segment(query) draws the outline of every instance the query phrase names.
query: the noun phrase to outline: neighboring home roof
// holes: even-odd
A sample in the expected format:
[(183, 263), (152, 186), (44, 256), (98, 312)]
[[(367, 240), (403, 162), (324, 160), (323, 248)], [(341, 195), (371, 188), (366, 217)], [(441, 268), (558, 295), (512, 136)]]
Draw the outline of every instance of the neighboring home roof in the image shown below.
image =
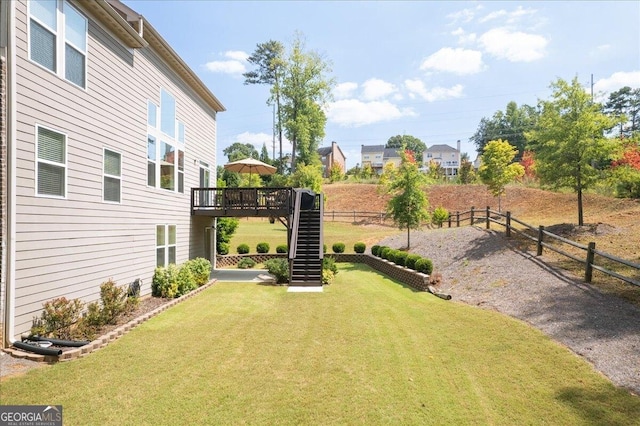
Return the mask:
[(399, 150), (401, 150), (398, 148), (385, 148), (384, 151), (383, 157), (384, 159), (395, 158), (400, 158)]
[(322, 147), (317, 149), (318, 154), (322, 156), (325, 156), (330, 154), (332, 150), (332, 147), (330, 146), (328, 147)]
[(371, 146), (362, 145), (361, 149), (361, 153), (366, 153), (381, 152), (385, 150), (385, 145), (369, 145)]
[(448, 145), (444, 144), (436, 144), (438, 145), (433, 145), (424, 152), (458, 152), (458, 150)]
[(109, 29), (119, 36), (129, 48), (139, 48), (151, 46), (168, 65), (186, 82), (190, 85), (197, 94), (213, 109), (218, 113), (226, 110), (222, 104), (199, 78), (149, 23), (139, 14), (118, 0), (97, 0), (82, 2), (81, 5), (96, 15)]

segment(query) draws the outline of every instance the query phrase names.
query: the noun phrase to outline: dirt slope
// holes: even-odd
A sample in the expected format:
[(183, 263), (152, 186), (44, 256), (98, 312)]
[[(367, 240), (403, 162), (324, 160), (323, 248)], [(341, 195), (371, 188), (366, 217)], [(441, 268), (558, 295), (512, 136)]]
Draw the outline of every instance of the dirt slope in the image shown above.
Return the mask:
[[(640, 261), (640, 200), (623, 200), (592, 194), (584, 195), (584, 222), (591, 225), (589, 229), (576, 231), (570, 224), (577, 224), (577, 196), (573, 193), (559, 193), (518, 186), (509, 186), (501, 201), (503, 211), (510, 211), (513, 216), (534, 226), (542, 225), (549, 226), (555, 225), (567, 230), (564, 235), (580, 242), (596, 241), (599, 249), (636, 262)], [(389, 195), (378, 193), (378, 184), (354, 184), (340, 183), (324, 185), (323, 190), (327, 198), (325, 211), (364, 211), (379, 212), (385, 210)], [(469, 210), (471, 206), (478, 208), (490, 207), (497, 211), (498, 200), (489, 193), (484, 185), (433, 185), (426, 190), (431, 208), (442, 206), (451, 212)]]

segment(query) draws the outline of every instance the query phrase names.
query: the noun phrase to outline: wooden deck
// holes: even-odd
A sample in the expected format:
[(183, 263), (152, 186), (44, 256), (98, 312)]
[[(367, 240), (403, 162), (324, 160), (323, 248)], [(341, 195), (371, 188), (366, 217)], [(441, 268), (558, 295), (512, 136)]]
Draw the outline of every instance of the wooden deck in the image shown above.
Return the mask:
[(191, 188), (191, 214), (195, 215), (215, 217), (286, 217), (292, 213), (294, 189), (289, 187), (269, 188), (241, 188)]

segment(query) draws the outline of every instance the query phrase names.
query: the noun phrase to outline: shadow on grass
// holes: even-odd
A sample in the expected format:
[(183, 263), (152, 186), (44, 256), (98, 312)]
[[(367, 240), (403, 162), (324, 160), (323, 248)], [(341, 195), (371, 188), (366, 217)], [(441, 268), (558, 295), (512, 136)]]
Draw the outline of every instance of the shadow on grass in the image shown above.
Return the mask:
[[(629, 398), (624, 390), (614, 389), (606, 389), (596, 390), (573, 387), (569, 387), (561, 390), (555, 397), (558, 401), (574, 410), (578, 415), (582, 416), (585, 425), (591, 425), (626, 426), (632, 424), (639, 424), (640, 418), (640, 399), (635, 399), (629, 404)], [(608, 411), (606, 407), (610, 408)]]

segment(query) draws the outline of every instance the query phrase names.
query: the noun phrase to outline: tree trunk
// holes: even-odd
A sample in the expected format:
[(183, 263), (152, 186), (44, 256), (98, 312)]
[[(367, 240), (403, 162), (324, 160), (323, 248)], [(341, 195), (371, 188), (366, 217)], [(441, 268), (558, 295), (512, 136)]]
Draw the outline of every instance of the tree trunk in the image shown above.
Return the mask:
[(408, 225), (407, 230), (407, 250), (411, 249), (410, 248), (410, 228)]
[(577, 181), (577, 186), (578, 208), (578, 226), (582, 226), (584, 225), (583, 214), (583, 204), (582, 189), (581, 180), (580, 176), (578, 176)]

